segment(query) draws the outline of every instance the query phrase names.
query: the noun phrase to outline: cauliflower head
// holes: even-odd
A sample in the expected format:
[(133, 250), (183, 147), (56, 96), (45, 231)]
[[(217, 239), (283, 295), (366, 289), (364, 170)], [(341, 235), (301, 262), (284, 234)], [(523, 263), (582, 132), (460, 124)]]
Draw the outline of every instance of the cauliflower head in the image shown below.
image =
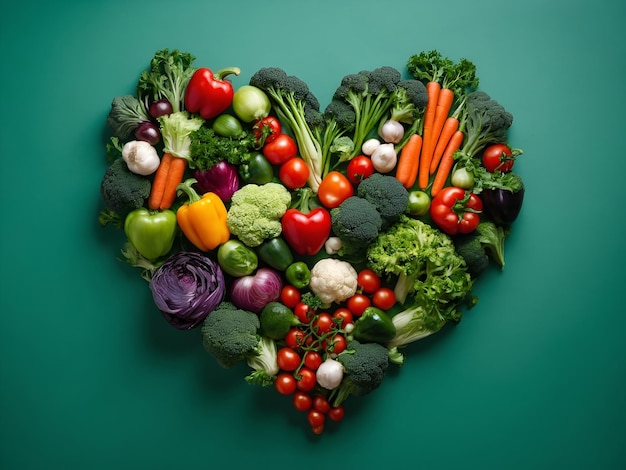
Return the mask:
[(326, 258), (317, 262), (311, 270), (310, 284), (309, 286), (311, 290), (324, 304), (329, 305), (335, 302), (339, 303), (347, 299), (356, 293), (357, 289), (357, 273), (350, 263), (345, 261), (333, 258)]

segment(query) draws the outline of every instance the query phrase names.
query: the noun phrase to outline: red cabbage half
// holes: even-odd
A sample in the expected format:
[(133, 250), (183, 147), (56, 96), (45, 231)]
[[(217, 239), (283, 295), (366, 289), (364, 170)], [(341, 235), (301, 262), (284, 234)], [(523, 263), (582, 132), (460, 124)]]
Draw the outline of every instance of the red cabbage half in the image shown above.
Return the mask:
[(191, 329), (199, 325), (206, 317), (212, 311), (219, 305), (225, 296), (226, 288), (224, 276), (222, 271), (218, 264), (200, 253), (180, 251), (173, 255), (154, 271), (150, 286), (155, 304), (169, 323), (176, 328), (183, 330)]
[(194, 175), (200, 193), (212, 192), (216, 194), (225, 202), (230, 201), (233, 194), (240, 187), (240, 180), (237, 167), (225, 161), (220, 161), (214, 165), (209, 169), (204, 170), (196, 169)]

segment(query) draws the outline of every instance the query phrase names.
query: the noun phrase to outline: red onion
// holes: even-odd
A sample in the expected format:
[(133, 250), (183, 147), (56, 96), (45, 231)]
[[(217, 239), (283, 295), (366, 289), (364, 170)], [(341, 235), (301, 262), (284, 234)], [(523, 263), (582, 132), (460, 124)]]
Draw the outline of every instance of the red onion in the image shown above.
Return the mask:
[(216, 194), (225, 202), (230, 201), (234, 193), (240, 187), (240, 180), (237, 167), (225, 161), (220, 161), (207, 170), (195, 170), (194, 176), (197, 181), (198, 188), (201, 193), (212, 192)]
[(162, 99), (153, 102), (150, 106), (148, 111), (151, 116), (156, 119), (162, 116), (171, 114), (173, 111), (171, 103), (166, 99)]
[(137, 128), (135, 132), (135, 137), (139, 140), (148, 142), (152, 145), (156, 145), (161, 140), (161, 134), (159, 128), (153, 123), (149, 121), (143, 121)]
[(283, 283), (279, 274), (276, 270), (269, 268), (259, 268), (255, 274), (238, 278), (233, 281), (231, 288), (231, 298), (233, 303), (238, 307), (242, 309), (251, 311), (255, 313), (259, 313), (267, 303), (277, 300), (280, 296)]

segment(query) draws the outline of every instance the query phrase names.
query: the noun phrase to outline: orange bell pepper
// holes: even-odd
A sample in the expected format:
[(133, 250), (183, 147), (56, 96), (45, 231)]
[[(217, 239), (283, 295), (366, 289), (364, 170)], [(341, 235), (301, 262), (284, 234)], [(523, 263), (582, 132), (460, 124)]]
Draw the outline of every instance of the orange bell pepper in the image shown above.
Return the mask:
[(189, 241), (199, 249), (205, 252), (212, 250), (229, 240), (230, 232), (226, 223), (227, 210), (221, 198), (216, 193), (208, 192), (200, 196), (192, 187), (196, 180), (191, 177), (177, 187), (189, 196), (188, 202), (180, 206), (176, 213), (177, 221), (180, 228)]

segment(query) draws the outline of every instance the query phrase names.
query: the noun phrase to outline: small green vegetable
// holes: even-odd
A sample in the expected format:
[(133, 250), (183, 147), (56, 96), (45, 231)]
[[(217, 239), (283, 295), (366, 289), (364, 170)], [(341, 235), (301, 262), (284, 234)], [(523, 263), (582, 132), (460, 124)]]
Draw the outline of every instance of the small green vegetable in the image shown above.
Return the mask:
[(301, 261), (298, 261), (288, 266), (285, 272), (286, 280), (292, 285), (299, 289), (306, 287), (310, 281), (311, 273), (309, 268), (306, 263)]
[(284, 339), (290, 329), (299, 323), (298, 318), (290, 308), (279, 302), (275, 301), (267, 303), (259, 315), (260, 323), (260, 332), (264, 335), (271, 339), (280, 340)]
[(124, 231), (130, 243), (136, 248), (139, 253), (147, 259), (153, 261), (167, 254), (172, 247), (177, 230), (177, 224), (176, 215), (172, 210), (154, 211), (150, 211), (144, 208), (139, 208), (129, 213), (126, 218), (124, 224)]
[(238, 240), (232, 239), (220, 245), (217, 252), (217, 260), (221, 268), (227, 273), (233, 276), (238, 277), (249, 275), (258, 267), (258, 257), (254, 251)]
[(384, 311), (374, 306), (371, 306), (366, 308), (360, 317), (355, 321), (352, 333), (354, 339), (363, 343), (370, 343), (372, 342), (382, 344), (386, 343), (395, 337), (396, 329), (390, 316)]
[(236, 117), (226, 113), (222, 113), (213, 121), (212, 128), (214, 132), (218, 135), (222, 137), (235, 138), (239, 138), (244, 134), (244, 130), (242, 124)]
[(293, 261), (293, 256), (290, 248), (286, 241), (282, 237), (278, 236), (263, 241), (257, 250), (258, 254), (262, 261), (263, 261), (270, 266), (280, 271), (285, 271)]
[(122, 216), (135, 209), (142, 207), (150, 194), (151, 186), (150, 180), (146, 177), (131, 172), (122, 158), (118, 158), (114, 160), (106, 171), (101, 182), (101, 194), (106, 208), (111, 210)]

